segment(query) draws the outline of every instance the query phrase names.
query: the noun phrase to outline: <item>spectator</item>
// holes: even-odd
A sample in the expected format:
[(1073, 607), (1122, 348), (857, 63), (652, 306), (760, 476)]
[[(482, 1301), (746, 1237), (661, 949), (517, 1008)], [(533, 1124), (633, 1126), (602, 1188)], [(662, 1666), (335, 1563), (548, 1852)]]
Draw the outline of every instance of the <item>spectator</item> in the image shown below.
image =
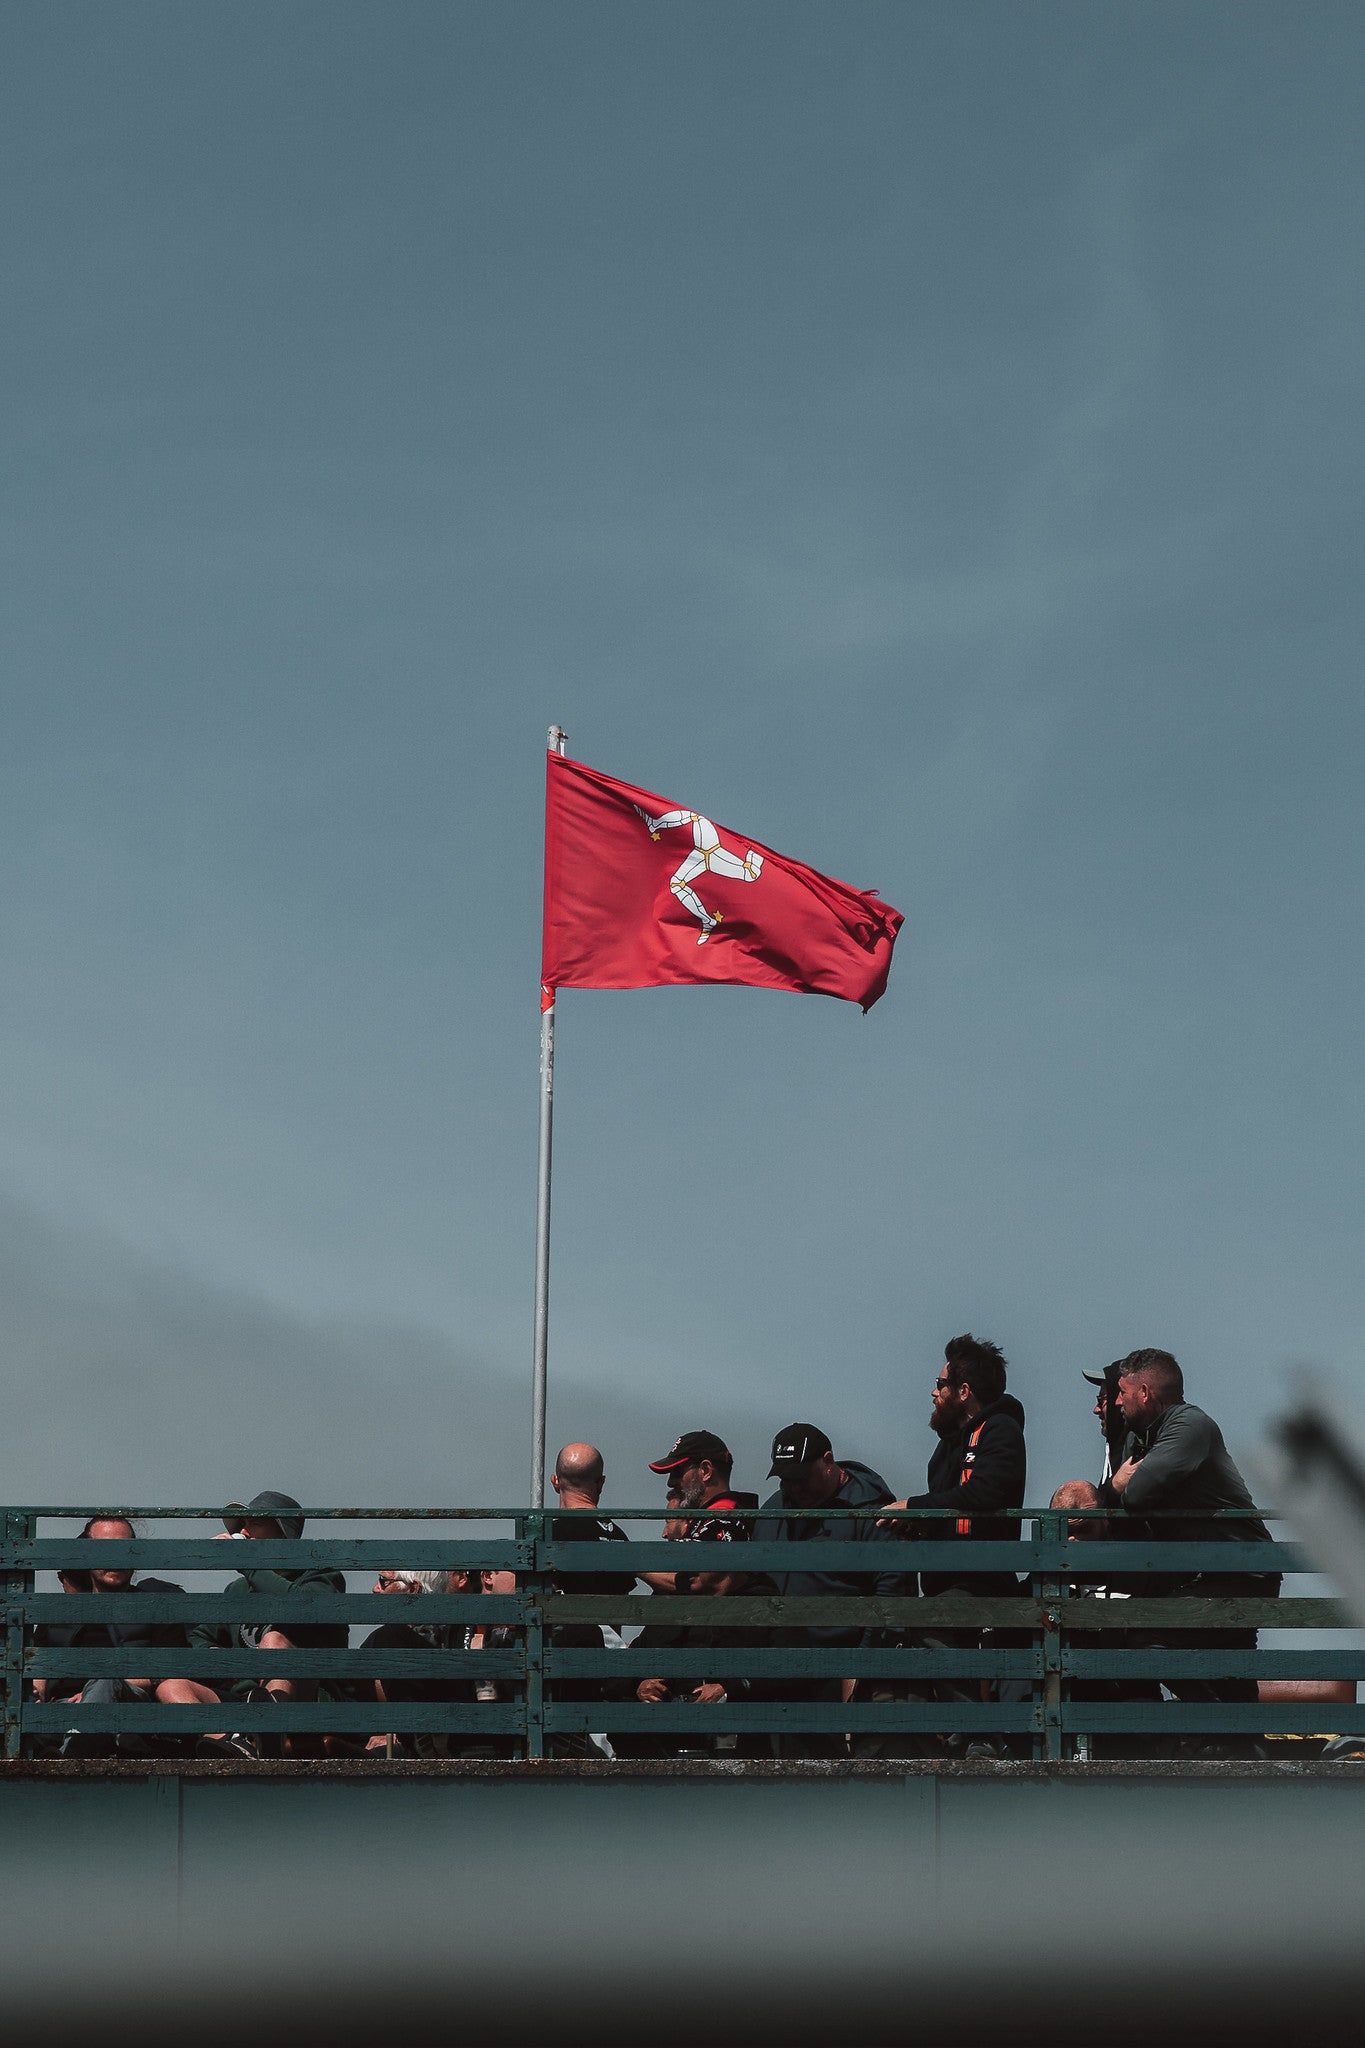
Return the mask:
[(1098, 1420), (1105, 1446), (1100, 1484), (1108, 1481), (1116, 1464), (1122, 1460), (1122, 1449), (1126, 1428), (1117, 1397), (1118, 1382), (1122, 1361), (1113, 1361), (1099, 1376), (1083, 1372), (1083, 1378), (1097, 1389), (1093, 1412)]
[[(1068, 1524), (1069, 1542), (1083, 1545), (1112, 1538), (1110, 1522), (1095, 1517), (1101, 1505), (1097, 1489), (1089, 1481), (1067, 1482), (1055, 1491), (1048, 1505), (1073, 1517)], [(1070, 1680), (1069, 1697), (1077, 1703), (1161, 1703), (1161, 1685), (1154, 1679), (1095, 1678)], [(1150, 1757), (1161, 1754), (1161, 1739), (1154, 1734), (1106, 1732), (1090, 1738), (1090, 1755), (1107, 1759)], [(1108, 1577), (1085, 1570), (1081, 1553), (1076, 1571), (1068, 1574), (1072, 1594), (1078, 1598), (1108, 1601), (1126, 1600), (1132, 1591), (1142, 1591), (1141, 1584), (1114, 1585)], [(1085, 1637), (1086, 1647), (1097, 1646), (1106, 1650), (1124, 1650), (1150, 1646), (1151, 1636), (1135, 1631), (1107, 1629)]]
[[(463, 1632), (456, 1624), (424, 1621), (409, 1605), (424, 1594), (477, 1594), (481, 1591), (478, 1571), (471, 1569), (380, 1570), (372, 1591), (404, 1600), (403, 1619), (382, 1624), (364, 1639), (363, 1650), (424, 1651), (448, 1650)], [(373, 1681), (373, 1697), (383, 1704), (442, 1704), (471, 1702), (475, 1696), (472, 1680), (438, 1676), (414, 1678), (387, 1674)], [(368, 1738), (367, 1753), (390, 1756), (396, 1753), (432, 1758), (461, 1753), (467, 1738), (450, 1731), (411, 1731), (399, 1737), (381, 1734)]]
[(1088, 1481), (1065, 1482), (1056, 1489), (1049, 1503), (1050, 1509), (1067, 1513), (1071, 1518), (1068, 1523), (1068, 1541), (1087, 1541), (1104, 1540), (1109, 1534), (1107, 1521), (1086, 1518), (1098, 1514), (1101, 1505), (1097, 1488)]
[[(1225, 1568), (1162, 1575), (1162, 1594), (1205, 1597), (1278, 1596), (1281, 1574), (1253, 1570), (1246, 1547), (1270, 1542), (1270, 1531), (1254, 1513), (1254, 1502), (1213, 1418), (1185, 1400), (1182, 1369), (1170, 1352), (1152, 1348), (1134, 1351), (1119, 1362), (1118, 1400), (1126, 1426), (1123, 1461), (1099, 1492), (1104, 1505), (1121, 1516), (1153, 1517), (1151, 1534), (1160, 1539), (1188, 1543), (1205, 1542), (1222, 1545)], [(1185, 1702), (1254, 1703), (1258, 1697), (1255, 1678), (1174, 1679), (1164, 1681), (1175, 1697)], [(1172, 1647), (1255, 1650), (1257, 1630), (1233, 1628), (1202, 1632), (1180, 1631)], [(1260, 1756), (1266, 1753), (1254, 1736), (1243, 1734), (1196, 1747), (1198, 1755)], [(1204, 1519), (1218, 1510), (1247, 1510), (1239, 1519), (1217, 1522)]]
[[(34, 1634), (35, 1647), (72, 1652), (72, 1672), (33, 1680), (34, 1699), (44, 1703), (66, 1702), (94, 1706), (148, 1703), (162, 1694), (153, 1676), (81, 1676), (80, 1652), (85, 1649), (115, 1649), (127, 1652), (135, 1673), (140, 1653), (184, 1647), (186, 1634), (180, 1624), (151, 1622), (134, 1616), (120, 1620), (38, 1624)], [(178, 1584), (154, 1578), (135, 1580), (131, 1568), (91, 1564), (87, 1569), (68, 1570), (59, 1575), (64, 1592), (88, 1595), (183, 1592)], [(66, 1758), (152, 1753), (155, 1743), (135, 1733), (116, 1734), (73, 1729), (62, 1743), (60, 1754)], [(80, 1530), (77, 1541), (133, 1541), (137, 1532), (126, 1518), (95, 1516)]]
[[(602, 1453), (590, 1444), (579, 1442), (561, 1448), (550, 1482), (562, 1509), (573, 1511), (552, 1518), (549, 1533), (553, 1542), (588, 1542), (598, 1545), (627, 1543), (624, 1530), (595, 1514), (606, 1481)], [(560, 1591), (578, 1595), (629, 1596), (635, 1587), (635, 1572), (625, 1567), (620, 1570), (568, 1575), (555, 1582)], [(622, 1682), (577, 1678), (551, 1684), (549, 1697), (563, 1702), (591, 1702), (619, 1696)], [(552, 1647), (564, 1650), (602, 1650), (607, 1646), (603, 1628), (589, 1622), (553, 1627), (548, 1633)], [(591, 1756), (596, 1753), (587, 1731), (562, 1731), (551, 1736), (550, 1754)]]
[[(647, 1625), (630, 1649), (632, 1659), (662, 1650), (701, 1649), (715, 1653), (714, 1674), (699, 1678), (683, 1675), (647, 1677), (633, 1684), (629, 1696), (643, 1704), (662, 1705), (684, 1700), (701, 1707), (772, 1697), (773, 1687), (745, 1677), (743, 1650), (764, 1647), (773, 1639), (761, 1628), (712, 1627), (704, 1623), (674, 1624), (664, 1621)], [(612, 1736), (613, 1747), (619, 1756), (660, 1759), (683, 1754), (771, 1757), (770, 1737), (709, 1733), (703, 1728), (690, 1730), (675, 1726), (656, 1735), (646, 1732)], [(765, 1575), (738, 1571), (728, 1557), (724, 1568), (714, 1571), (695, 1570), (676, 1573), (677, 1593), (714, 1599), (772, 1594), (776, 1587)]]
[[(189, 1631), (191, 1645), (203, 1648), (243, 1647), (268, 1652), (347, 1648), (349, 1630), (344, 1622), (295, 1621), (289, 1616), (289, 1602), (303, 1594), (346, 1590), (342, 1573), (322, 1567), (287, 1569), (260, 1567), (244, 1562), (238, 1576), (224, 1588), (224, 1598), (279, 1601), (278, 1619), (245, 1621), (235, 1628), (192, 1624)], [(298, 1502), (278, 1491), (262, 1491), (246, 1504), (229, 1504), (224, 1513), (225, 1535), (217, 1540), (296, 1541), (303, 1535), (304, 1515)], [(231, 1686), (231, 1697), (250, 1700), (262, 1692), (277, 1703), (300, 1702), (341, 1695), (340, 1683), (322, 1685), (307, 1676), (270, 1674), (267, 1654), (259, 1684), (244, 1682)], [(309, 1747), (308, 1738), (290, 1739), (291, 1754)]]
[[(475, 1651), (509, 1649), (519, 1641), (521, 1632), (516, 1625), (503, 1623), (477, 1623), (464, 1630), (463, 1648)], [(508, 1757), (520, 1752), (515, 1737), (479, 1733), (463, 1751), (466, 1756)], [(515, 1593), (517, 1586), (516, 1574), (509, 1570), (485, 1568), (478, 1573), (481, 1594), (490, 1597), (507, 1597)], [(476, 1680), (475, 1695), (480, 1702), (491, 1703), (511, 1701), (518, 1689), (514, 1681), (491, 1676)]]
[[(731, 1488), (732, 1456), (722, 1439), (711, 1431), (699, 1430), (682, 1433), (669, 1452), (649, 1465), (650, 1471), (668, 1476), (670, 1502), (676, 1494), (679, 1507), (689, 1510), (710, 1509), (710, 1514), (688, 1515), (685, 1533), (679, 1540), (743, 1540), (749, 1535), (749, 1525), (718, 1519), (720, 1515), (758, 1504), (755, 1495), (737, 1494)], [(675, 1573), (639, 1573), (639, 1577), (657, 1593), (674, 1592)]]
[[(1006, 1392), (1007, 1363), (998, 1345), (965, 1333), (946, 1344), (944, 1364), (933, 1386), (930, 1426), (940, 1440), (928, 1463), (926, 1492), (892, 1504), (899, 1509), (952, 1509), (956, 1517), (912, 1526), (902, 1533), (937, 1543), (959, 1539), (1004, 1540), (1020, 1537), (1020, 1522), (1000, 1517), (999, 1510), (1023, 1506), (1026, 1480), (1025, 1417), (1021, 1404)], [(924, 1595), (1016, 1596), (1020, 1590), (1016, 1576), (1008, 1572), (978, 1574), (950, 1569), (920, 1575)], [(979, 1680), (947, 1677), (930, 1682), (928, 1696), (944, 1702), (981, 1703)], [(976, 1630), (938, 1629), (917, 1638), (927, 1648), (978, 1648), (983, 1638)], [(950, 1749), (964, 1748), (968, 1757), (1004, 1755), (1007, 1746), (997, 1735), (964, 1741), (960, 1735), (949, 1739)], [(1006, 1681), (997, 1697), (1021, 1693), (1023, 1688)]]
[[(887, 1505), (892, 1493), (881, 1475), (856, 1461), (835, 1461), (829, 1436), (811, 1424), (795, 1423), (774, 1437), (770, 1476), (779, 1478), (779, 1490), (766, 1503), (754, 1536), (760, 1541), (839, 1543), (846, 1547), (848, 1564), (837, 1569), (804, 1570), (796, 1567), (772, 1574), (777, 1592), (789, 1596), (907, 1597), (915, 1595), (915, 1581), (890, 1543), (891, 1531), (870, 1517), (856, 1521), (833, 1511)], [(884, 1641), (888, 1632), (852, 1624), (806, 1627), (794, 1632), (793, 1640), (815, 1648), (870, 1647)], [(816, 1703), (839, 1703), (854, 1697), (854, 1682), (832, 1677), (784, 1682), (782, 1697)], [(779, 1738), (779, 1754), (826, 1757), (848, 1754), (842, 1734), (809, 1734)], [(855, 1755), (905, 1754), (906, 1743), (869, 1735), (854, 1739)], [(785, 1510), (830, 1510), (826, 1516), (789, 1517)], [(891, 1687), (878, 1685), (870, 1697), (892, 1698)]]
[(682, 1505), (681, 1496), (675, 1489), (671, 1488), (667, 1491), (665, 1504), (668, 1512), (661, 1530), (661, 1541), (672, 1542), (686, 1539), (688, 1527), (687, 1519), (678, 1512)]

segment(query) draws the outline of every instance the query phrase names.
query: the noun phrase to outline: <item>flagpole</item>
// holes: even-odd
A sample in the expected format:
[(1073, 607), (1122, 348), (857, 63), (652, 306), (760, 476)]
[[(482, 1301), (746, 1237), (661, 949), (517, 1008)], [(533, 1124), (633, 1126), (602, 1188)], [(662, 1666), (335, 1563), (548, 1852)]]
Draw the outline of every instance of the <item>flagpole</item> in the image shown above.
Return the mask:
[[(543, 1507), (546, 1439), (546, 1401), (548, 1338), (549, 1276), (555, 1019), (555, 989), (541, 985), (540, 1077), (532, 1426), (531, 1508)], [(549, 727), (546, 746), (563, 757), (568, 737), (560, 727)]]

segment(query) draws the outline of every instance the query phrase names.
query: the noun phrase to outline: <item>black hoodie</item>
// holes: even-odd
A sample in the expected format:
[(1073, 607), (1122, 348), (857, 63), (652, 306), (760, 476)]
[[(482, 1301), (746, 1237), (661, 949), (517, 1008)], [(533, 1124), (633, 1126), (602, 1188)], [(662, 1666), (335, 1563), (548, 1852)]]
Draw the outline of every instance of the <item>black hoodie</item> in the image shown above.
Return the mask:
[[(957, 1536), (989, 1540), (1007, 1540), (1020, 1537), (1020, 1523), (999, 1519), (993, 1511), (1024, 1505), (1026, 1480), (1025, 1417), (1021, 1402), (1007, 1393), (981, 1411), (950, 1437), (940, 1441), (928, 1464), (926, 1493), (907, 1499), (906, 1508), (954, 1508), (959, 1512), (956, 1522), (941, 1520), (915, 1526), (914, 1535), (922, 1540), (945, 1541)], [(1017, 1591), (1013, 1574), (977, 1575), (963, 1582), (950, 1572), (922, 1574), (922, 1589), (927, 1596), (959, 1585), (981, 1594)]]

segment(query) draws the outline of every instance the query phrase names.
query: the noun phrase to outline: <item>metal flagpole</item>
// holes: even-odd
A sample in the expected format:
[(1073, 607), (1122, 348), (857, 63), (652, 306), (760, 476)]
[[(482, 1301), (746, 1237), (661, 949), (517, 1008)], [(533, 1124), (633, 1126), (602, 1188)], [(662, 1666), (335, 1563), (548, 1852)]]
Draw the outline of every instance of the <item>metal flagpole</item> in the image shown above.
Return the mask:
[[(540, 1083), (532, 1430), (531, 1507), (543, 1507), (546, 1433), (550, 1224), (555, 1015), (555, 989), (542, 985), (540, 1053)], [(564, 756), (568, 737), (558, 725), (549, 727), (547, 739), (548, 749)]]

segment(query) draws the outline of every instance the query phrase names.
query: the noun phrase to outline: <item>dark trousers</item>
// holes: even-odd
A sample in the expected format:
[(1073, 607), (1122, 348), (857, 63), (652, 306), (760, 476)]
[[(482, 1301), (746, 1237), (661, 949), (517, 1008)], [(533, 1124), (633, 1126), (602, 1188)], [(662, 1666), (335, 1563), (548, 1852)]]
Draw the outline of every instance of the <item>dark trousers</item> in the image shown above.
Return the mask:
[[(1282, 1581), (1278, 1574), (1236, 1573), (1203, 1573), (1168, 1589), (1173, 1597), (1278, 1597)], [(1255, 1703), (1259, 1697), (1255, 1678), (1226, 1678), (1204, 1679), (1184, 1677), (1162, 1681), (1179, 1701), (1190, 1703)], [(1255, 1651), (1257, 1641), (1256, 1629), (1225, 1628), (1202, 1631), (1171, 1632), (1174, 1640), (1165, 1642), (1158, 1634), (1147, 1638), (1156, 1647)]]
[[(950, 1674), (929, 1680), (911, 1681), (907, 1696), (946, 1704), (982, 1704), (984, 1700), (1029, 1696), (1026, 1682), (1005, 1680), (989, 1683), (978, 1678)], [(977, 1650), (988, 1644), (999, 1648), (1029, 1645), (1032, 1637), (1026, 1632), (945, 1628), (914, 1632), (908, 1639), (912, 1646), (935, 1650)], [(925, 1587), (927, 1597), (946, 1596), (1017, 1597), (1025, 1591), (1013, 1574), (977, 1579), (958, 1585), (935, 1584), (931, 1595)], [(952, 1731), (940, 1737), (929, 1737), (920, 1754), (960, 1752), (972, 1738), (968, 1732)], [(1009, 1748), (1010, 1738), (984, 1734), (980, 1739), (1003, 1752)]]

